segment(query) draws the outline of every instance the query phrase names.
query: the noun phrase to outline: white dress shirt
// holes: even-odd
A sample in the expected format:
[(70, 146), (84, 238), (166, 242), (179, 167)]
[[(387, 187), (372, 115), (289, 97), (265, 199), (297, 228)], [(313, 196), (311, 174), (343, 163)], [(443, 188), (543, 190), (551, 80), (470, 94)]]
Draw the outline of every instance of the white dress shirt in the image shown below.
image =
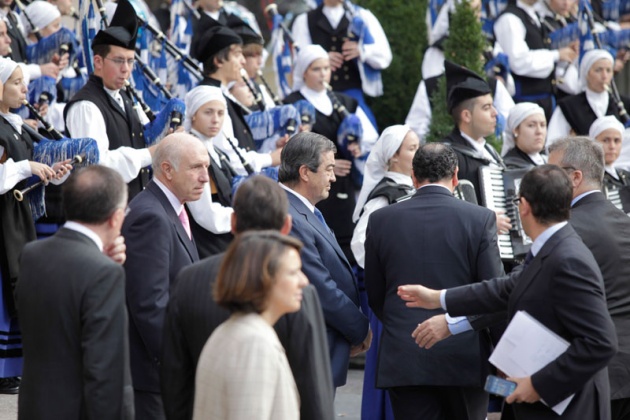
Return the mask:
[(78, 232), (86, 236), (93, 241), (100, 251), (102, 252), (104, 247), (103, 243), (100, 237), (93, 231), (87, 227), (83, 225), (73, 221), (68, 221), (62, 226), (65, 228), (73, 231)]
[[(548, 125), (547, 134), (547, 144), (548, 146), (552, 144), (556, 141), (571, 134), (571, 127), (563, 113), (561, 108), (557, 106), (554, 111)], [(586, 91), (586, 100), (597, 117), (605, 116), (608, 108), (610, 96), (607, 91), (597, 93), (587, 88)]]

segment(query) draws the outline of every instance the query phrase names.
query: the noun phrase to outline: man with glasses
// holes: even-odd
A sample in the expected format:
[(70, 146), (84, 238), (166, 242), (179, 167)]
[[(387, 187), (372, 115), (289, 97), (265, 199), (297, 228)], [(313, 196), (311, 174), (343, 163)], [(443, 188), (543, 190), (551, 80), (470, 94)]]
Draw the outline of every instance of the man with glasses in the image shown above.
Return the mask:
[(71, 138), (91, 137), (97, 141), (100, 155), (100, 164), (113, 168), (122, 175), (124, 180), (128, 183), (130, 200), (146, 186), (150, 178), (149, 166), (154, 147), (146, 148), (144, 139), (143, 126), (148, 120), (145, 114), (133, 108), (133, 102), (129, 92), (124, 90), (125, 83), (130, 76), (133, 69), (137, 31), (137, 19), (135, 11), (127, 0), (119, 1), (109, 28), (98, 32), (92, 43), (94, 70), (87, 83), (68, 103), (64, 111), (66, 126)]

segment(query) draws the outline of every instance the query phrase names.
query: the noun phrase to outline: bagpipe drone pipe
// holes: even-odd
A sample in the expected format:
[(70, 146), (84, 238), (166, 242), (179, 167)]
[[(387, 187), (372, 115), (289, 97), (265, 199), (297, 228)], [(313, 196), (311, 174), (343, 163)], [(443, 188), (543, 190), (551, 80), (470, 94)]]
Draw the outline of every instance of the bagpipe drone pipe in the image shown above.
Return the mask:
[(256, 146), (256, 150), (262, 153), (270, 152), (276, 149), (276, 141), (286, 135), (293, 136), (298, 130), (298, 126), (301, 120), (301, 116), (295, 106), (291, 105), (281, 105), (266, 110), (253, 112), (245, 116), (245, 120), (250, 128)]

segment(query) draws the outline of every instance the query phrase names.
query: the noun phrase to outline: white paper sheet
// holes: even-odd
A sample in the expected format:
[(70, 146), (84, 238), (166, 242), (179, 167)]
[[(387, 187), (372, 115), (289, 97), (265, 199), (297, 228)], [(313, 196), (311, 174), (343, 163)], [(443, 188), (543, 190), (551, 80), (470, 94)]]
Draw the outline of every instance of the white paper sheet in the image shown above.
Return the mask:
[[(537, 372), (566, 351), (570, 344), (527, 313), (523, 311), (518, 311), (513, 318), (507, 328), (489, 359), (492, 364), (509, 376), (518, 378), (530, 376)], [(560, 415), (564, 412), (574, 395), (567, 398), (553, 407), (553, 411)]]

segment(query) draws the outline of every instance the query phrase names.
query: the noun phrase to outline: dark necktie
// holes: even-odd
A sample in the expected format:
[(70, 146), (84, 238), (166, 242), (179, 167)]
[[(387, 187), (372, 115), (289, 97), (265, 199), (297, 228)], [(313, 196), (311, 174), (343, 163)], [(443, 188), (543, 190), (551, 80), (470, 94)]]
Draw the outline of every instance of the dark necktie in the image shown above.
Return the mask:
[(321, 223), (325, 228), (328, 233), (332, 234), (332, 232), (326, 223), (322, 213), (321, 212), (318, 208), (315, 208), (314, 211), (315, 216), (318, 218)]
[(526, 256), (523, 265), (524, 268), (527, 267), (534, 257), (531, 250), (526, 254)]

